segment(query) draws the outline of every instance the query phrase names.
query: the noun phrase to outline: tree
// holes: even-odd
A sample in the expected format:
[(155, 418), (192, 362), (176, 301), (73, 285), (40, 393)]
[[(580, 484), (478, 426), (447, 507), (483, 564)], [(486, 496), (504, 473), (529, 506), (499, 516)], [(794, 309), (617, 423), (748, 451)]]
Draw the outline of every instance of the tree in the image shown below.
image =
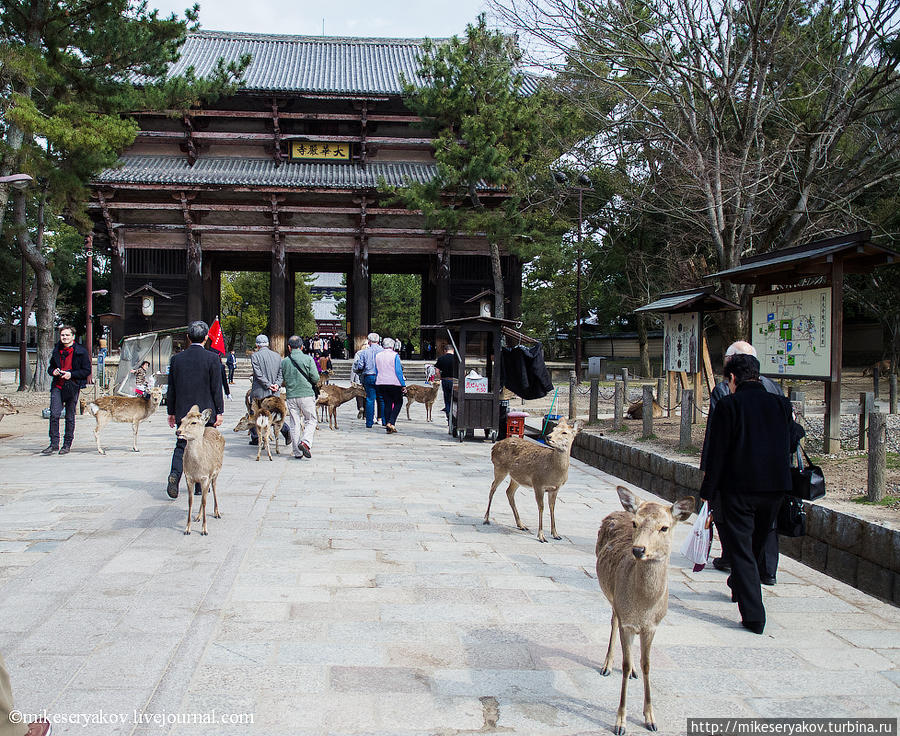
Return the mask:
[[(561, 148), (552, 146), (559, 128), (549, 123), (549, 116), (560, 114), (560, 107), (549, 103), (550, 90), (541, 89), (526, 95), (523, 75), (518, 71), (521, 55), (514, 38), (489, 29), (482, 14), (474, 25), (468, 25), (464, 39), (455, 36), (445, 43), (424, 42), (419, 73), (420, 83), (405, 82), (408, 107), (424, 117), (435, 130), (435, 157), (439, 176), (429, 184), (413, 183), (389, 191), (409, 207), (423, 211), (427, 228), (453, 235), (460, 233), (485, 236), (489, 244), (495, 296), (495, 316), (504, 317), (504, 287), (501, 266), (501, 248), (522, 255), (560, 235), (559, 227), (550, 227), (536, 197), (537, 183), (548, 178), (550, 162), (558, 157)], [(486, 197), (500, 195), (499, 202), (486, 203)]]
[(376, 332), (385, 337), (398, 338), (417, 349), (419, 344), (419, 334), (421, 294), (421, 277), (413, 274), (372, 274), (372, 323)]
[(254, 345), (255, 335), (267, 333), (269, 314), (269, 274), (261, 272), (224, 272), (222, 276), (221, 289), (221, 310), (220, 320), (227, 343), (227, 349), (246, 350)]
[(312, 296), (310, 287), (315, 281), (315, 275), (311, 273), (296, 273), (294, 321), (294, 333), (300, 336), (308, 336), (316, 333), (317, 328), (312, 309)]
[[(250, 59), (227, 65), (220, 61), (210, 78), (198, 80), (191, 70), (181, 77), (166, 77), (167, 68), (175, 61), (190, 25), (197, 22), (197, 6), (187, 11), (185, 21), (173, 15), (163, 19), (143, 2), (135, 4), (125, 0), (102, 2), (27, 0), (6, 0), (0, 13), (0, 128), (0, 176), (15, 171), (29, 173), (40, 183), (41, 211), (46, 207), (46, 228), (56, 232), (63, 218), (84, 233), (91, 227), (84, 210), (87, 182), (103, 169), (114, 164), (120, 152), (133, 141), (139, 126), (127, 113), (174, 108), (180, 110), (232, 90)], [(52, 274), (53, 253), (40, 240), (44, 225), (29, 217), (28, 194), (18, 190), (12, 198), (10, 231), (36, 277), (39, 345), (33, 388), (46, 389), (48, 380), (45, 369), (53, 345), (58, 285)], [(6, 185), (0, 185), (0, 229), (4, 226), (10, 194)]]
[[(561, 74), (576, 106), (596, 119), (598, 156), (627, 170), (633, 186), (625, 198), (632, 224), (645, 215), (665, 217), (668, 246), (686, 258), (704, 256), (715, 270), (735, 267), (743, 255), (796, 244), (800, 239), (837, 230), (855, 230), (869, 224), (857, 207), (869, 188), (900, 177), (900, 118), (898, 114), (898, 0), (875, 0), (866, 3), (771, 0), (686, 3), (675, 0), (609, 0), (572, 3), (567, 0), (495, 0), (500, 12), (525, 34), (539, 39), (542, 48), (559, 52), (546, 63)], [(738, 313), (730, 313), (725, 335), (730, 339), (746, 333)], [(748, 289), (727, 285), (729, 296), (748, 305)]]

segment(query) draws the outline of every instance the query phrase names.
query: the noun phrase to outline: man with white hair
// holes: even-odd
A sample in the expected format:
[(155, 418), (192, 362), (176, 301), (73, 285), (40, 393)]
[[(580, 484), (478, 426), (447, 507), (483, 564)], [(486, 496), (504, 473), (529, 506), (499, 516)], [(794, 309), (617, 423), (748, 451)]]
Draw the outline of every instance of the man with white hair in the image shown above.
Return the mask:
[[(374, 424), (376, 396), (376, 371), (375, 356), (383, 350), (380, 344), (380, 336), (373, 332), (367, 336), (368, 346), (358, 353), (354, 361), (353, 368), (361, 377), (366, 392), (365, 409), (365, 420), (367, 428), (371, 428)], [(379, 399), (379, 415), (384, 416), (382, 403)]]
[[(779, 553), (777, 531), (772, 527), (757, 561), (761, 582), (766, 585), (775, 585), (776, 577)], [(745, 354), (758, 358), (757, 352), (753, 345), (745, 341), (736, 341), (728, 347), (725, 354), (724, 365), (726, 366), (734, 355)], [(731, 393), (729, 382), (724, 380), (718, 383), (710, 395), (710, 404), (707, 426), (709, 426), (712, 414), (719, 400)], [(729, 573), (731, 569), (730, 557), (723, 541), (722, 556), (714, 558), (712, 564), (718, 570)], [(768, 393), (783, 397), (783, 392), (777, 383), (765, 376), (759, 375), (759, 381)], [(705, 470), (707, 465), (708, 437), (705, 437), (701, 457), (701, 469)], [(716, 518), (715, 508), (712, 515)]]
[[(281, 356), (269, 348), (269, 340), (265, 334), (260, 334), (255, 339), (256, 350), (251, 356), (252, 379), (250, 393), (250, 399), (260, 399), (279, 394), (283, 380)], [(286, 442), (291, 440), (287, 421), (281, 429)], [(251, 426), (251, 445), (259, 444), (255, 427)]]

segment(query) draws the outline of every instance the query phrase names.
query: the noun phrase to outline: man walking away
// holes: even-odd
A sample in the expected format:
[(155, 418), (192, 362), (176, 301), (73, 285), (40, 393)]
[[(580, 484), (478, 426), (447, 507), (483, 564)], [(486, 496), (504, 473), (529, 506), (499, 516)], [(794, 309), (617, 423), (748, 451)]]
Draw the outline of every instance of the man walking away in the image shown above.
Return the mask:
[[(74, 438), (75, 416), (80, 390), (85, 387), (87, 379), (91, 374), (91, 359), (87, 349), (82, 345), (75, 342), (75, 329), (69, 325), (64, 325), (60, 330), (59, 339), (51, 354), (48, 371), (53, 378), (50, 391), (50, 410), (49, 435), (50, 443), (42, 452), (43, 456), (57, 452), (61, 455), (69, 454)], [(65, 409), (65, 427), (62, 447), (60, 447), (59, 422), (63, 409)]]
[[(375, 356), (383, 350), (379, 344), (380, 338), (377, 333), (370, 333), (367, 337), (368, 346), (358, 353), (353, 365), (353, 370), (357, 371), (362, 378), (362, 382), (366, 392), (365, 409), (365, 420), (367, 429), (374, 425), (376, 394), (376, 373)], [(383, 418), (384, 412), (382, 403), (379, 399), (379, 413)]]
[[(266, 335), (260, 334), (255, 339), (256, 350), (251, 356), (252, 379), (250, 397), (251, 399), (261, 399), (278, 394), (283, 380), (282, 373), (282, 358), (274, 351), (269, 348), (269, 341)], [(251, 426), (251, 439), (249, 444), (258, 445), (258, 439), (255, 427)], [(282, 427), (282, 434), (287, 443), (291, 440), (289, 430), (286, 423)]]
[(234, 384), (234, 375), (236, 367), (236, 357), (234, 351), (230, 350), (228, 353), (226, 360), (226, 364), (228, 372), (228, 381), (230, 384)]
[[(209, 330), (206, 322), (196, 321), (189, 325), (187, 335), (190, 345), (187, 349), (176, 354), (170, 359), (167, 395), (168, 422), (174, 430), (195, 403), (201, 411), (210, 409), (210, 419), (206, 426), (220, 426), (223, 420), (224, 409), (222, 379), (222, 365), (217, 353), (206, 350), (203, 345)], [(179, 437), (174, 448), (166, 493), (174, 500), (178, 497), (179, 485), (183, 470), (183, 456), (187, 441)], [(195, 490), (196, 495), (200, 494), (199, 482)]]
[(286, 391), (286, 402), (290, 418), (291, 428), (292, 449), (295, 458), (311, 458), (311, 449), (317, 424), (314, 387), (319, 379), (319, 374), (311, 357), (302, 352), (302, 340), (295, 334), (288, 339), (288, 355), (282, 362), (281, 370)]
[(451, 344), (447, 344), (444, 349), (444, 353), (435, 363), (435, 368), (438, 372), (441, 379), (441, 383), (444, 401), (444, 412), (449, 420), (452, 399), (453, 379), (458, 377), (458, 370), (459, 360), (455, 354)]

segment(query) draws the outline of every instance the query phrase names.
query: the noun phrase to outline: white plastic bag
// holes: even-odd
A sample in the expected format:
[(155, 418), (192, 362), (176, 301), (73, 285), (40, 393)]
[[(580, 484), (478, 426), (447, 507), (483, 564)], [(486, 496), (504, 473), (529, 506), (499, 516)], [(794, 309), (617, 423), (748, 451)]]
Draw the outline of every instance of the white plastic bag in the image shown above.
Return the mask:
[(694, 563), (694, 572), (701, 571), (708, 561), (712, 542), (711, 520), (708, 504), (705, 500), (690, 531), (681, 548), (681, 553), (689, 560)]

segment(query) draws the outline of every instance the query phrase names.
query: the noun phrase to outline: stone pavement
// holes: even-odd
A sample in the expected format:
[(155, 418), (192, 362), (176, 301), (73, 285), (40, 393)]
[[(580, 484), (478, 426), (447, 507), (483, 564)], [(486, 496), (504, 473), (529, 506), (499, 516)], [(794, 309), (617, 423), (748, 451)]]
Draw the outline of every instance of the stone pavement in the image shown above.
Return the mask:
[[(426, 424), (421, 403), (391, 436), (356, 421), (352, 402), (340, 409), (341, 431), (318, 430), (313, 460), (294, 460), (288, 453), (257, 463), (244, 435), (232, 434), (246, 386), (235, 386), (236, 402), (226, 402), (226, 462), (219, 480), (222, 519), (209, 519), (210, 536), (183, 536), (187, 495), (169, 501), (164, 489), (173, 438), (162, 410), (141, 428), (140, 455), (130, 452), (130, 426), (109, 424), (104, 434), (105, 458), (95, 452), (89, 417), (78, 417), (75, 451), (67, 457), (39, 457), (46, 435), (0, 440), (0, 650), (9, 666), (18, 709), (70, 718), (80, 713), (100, 723), (92, 726), (57, 724), (57, 735), (452, 734), (474, 733), (563, 734), (609, 733), (618, 703), (620, 654), (612, 678), (599, 676), (609, 630), (609, 608), (594, 578), (594, 545), (600, 520), (618, 507), (614, 478), (575, 461), (557, 507), (561, 541), (538, 544), (533, 496), (527, 488), (519, 492), (519, 509), (532, 533), (516, 531), (502, 490), (495, 498), (492, 526), (481, 525), (491, 475), (490, 444), (480, 439), (460, 444), (448, 436), (436, 407), (434, 424)], [(657, 633), (653, 659), (654, 705), (661, 733), (684, 733), (688, 716), (895, 716), (900, 710), (900, 611), (783, 557), (777, 586), (765, 591), (769, 624), (763, 637), (742, 630), (722, 574), (711, 569), (694, 575), (676, 549), (671, 560), (669, 613)], [(631, 681), (628, 731), (642, 734), (641, 681)], [(151, 722), (197, 717), (216, 720), (216, 725)], [(221, 722), (251, 714), (253, 725)], [(689, 527), (678, 525), (677, 546)]]

